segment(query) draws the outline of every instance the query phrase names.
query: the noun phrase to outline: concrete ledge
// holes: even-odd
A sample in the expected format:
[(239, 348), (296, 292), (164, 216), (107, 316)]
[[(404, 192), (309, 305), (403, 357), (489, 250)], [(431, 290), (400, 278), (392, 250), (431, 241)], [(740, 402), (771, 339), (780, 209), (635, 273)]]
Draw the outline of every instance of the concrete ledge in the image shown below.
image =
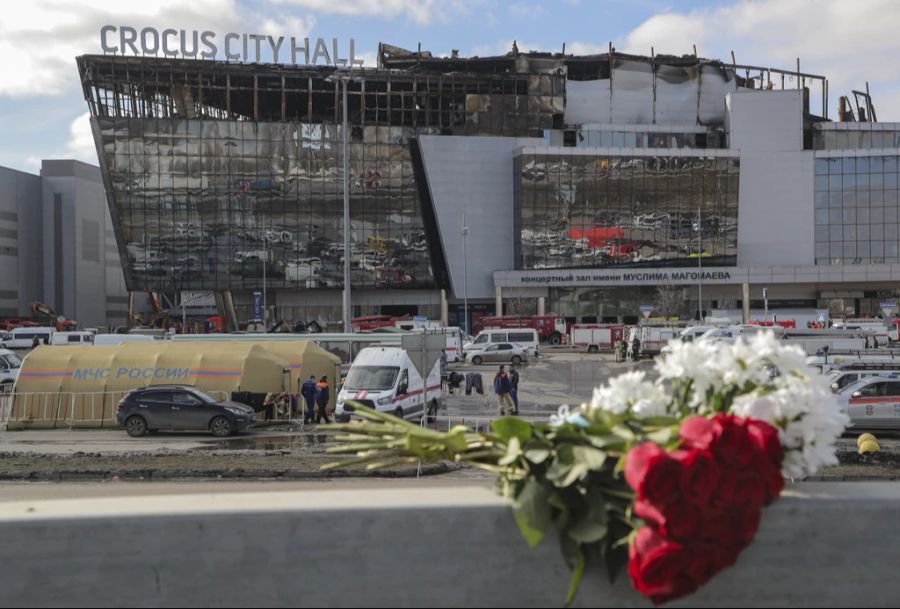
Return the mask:
[[(388, 488), (382, 489), (188, 495), (0, 503), (0, 563), (3, 575), (0, 605), (7, 606), (465, 606), (561, 606), (569, 576), (553, 539), (532, 550), (522, 541), (507, 504), (485, 488)], [(755, 543), (738, 562), (698, 594), (672, 606), (895, 606), (900, 598), (900, 579), (895, 574), (900, 551), (894, 541), (900, 497), (900, 484), (884, 482), (798, 484), (766, 512)], [(585, 578), (576, 606), (649, 606), (623, 577), (611, 588), (598, 572)]]

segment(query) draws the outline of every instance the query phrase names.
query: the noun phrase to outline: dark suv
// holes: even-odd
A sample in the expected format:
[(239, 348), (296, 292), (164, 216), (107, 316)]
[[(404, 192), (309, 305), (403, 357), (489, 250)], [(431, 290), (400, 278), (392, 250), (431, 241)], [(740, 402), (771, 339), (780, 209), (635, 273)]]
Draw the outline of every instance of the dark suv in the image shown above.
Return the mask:
[(209, 430), (214, 436), (223, 437), (239, 432), (255, 423), (255, 411), (247, 405), (230, 401), (220, 402), (195, 387), (180, 385), (156, 385), (130, 391), (117, 405), (117, 422), (132, 437), (144, 436), (148, 431), (167, 430)]

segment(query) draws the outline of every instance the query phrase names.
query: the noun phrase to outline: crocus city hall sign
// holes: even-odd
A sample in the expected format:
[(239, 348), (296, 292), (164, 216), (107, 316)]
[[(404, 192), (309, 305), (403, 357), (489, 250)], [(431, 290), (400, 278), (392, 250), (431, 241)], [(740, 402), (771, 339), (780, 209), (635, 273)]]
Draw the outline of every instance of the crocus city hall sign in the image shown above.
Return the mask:
[(307, 65), (362, 66), (364, 60), (355, 56), (355, 39), (349, 39), (348, 55), (341, 58), (338, 39), (278, 37), (268, 35), (228, 33), (219, 41), (215, 32), (165, 29), (160, 32), (154, 28), (148, 27), (139, 30), (133, 27), (105, 25), (100, 30), (101, 45), (104, 53), (164, 56), (174, 58), (180, 57), (192, 59), (215, 59), (221, 51), (227, 61), (260, 62), (265, 49), (270, 50), (274, 63), (286, 63)]

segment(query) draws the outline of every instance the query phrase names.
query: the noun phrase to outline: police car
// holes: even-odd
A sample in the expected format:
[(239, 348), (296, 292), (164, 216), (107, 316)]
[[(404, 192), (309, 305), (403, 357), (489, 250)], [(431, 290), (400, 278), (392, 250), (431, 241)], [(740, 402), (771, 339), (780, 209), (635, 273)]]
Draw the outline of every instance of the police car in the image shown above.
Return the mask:
[(900, 429), (900, 374), (883, 374), (867, 377), (855, 383), (835, 396), (843, 412), (850, 417), (850, 427)]

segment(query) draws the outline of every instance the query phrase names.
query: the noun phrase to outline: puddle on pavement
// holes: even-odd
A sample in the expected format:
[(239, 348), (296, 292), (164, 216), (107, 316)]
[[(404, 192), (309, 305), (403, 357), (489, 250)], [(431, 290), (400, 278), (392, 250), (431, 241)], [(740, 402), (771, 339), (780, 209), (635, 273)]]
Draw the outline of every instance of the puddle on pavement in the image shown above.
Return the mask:
[(295, 435), (277, 436), (250, 436), (204, 442), (202, 446), (191, 449), (196, 451), (217, 450), (234, 450), (287, 451), (323, 447), (333, 442), (332, 435), (320, 433), (304, 433)]

